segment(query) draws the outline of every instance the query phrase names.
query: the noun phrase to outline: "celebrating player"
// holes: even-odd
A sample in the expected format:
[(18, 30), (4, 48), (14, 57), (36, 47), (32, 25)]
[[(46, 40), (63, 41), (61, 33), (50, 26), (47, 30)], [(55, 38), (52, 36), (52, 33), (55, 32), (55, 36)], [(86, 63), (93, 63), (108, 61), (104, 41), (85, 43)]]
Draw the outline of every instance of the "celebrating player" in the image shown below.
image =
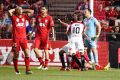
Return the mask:
[[(70, 36), (71, 37), (70, 40), (70, 44), (69, 49), (70, 55), (71, 55), (73, 60), (78, 64), (81, 69), (81, 71), (85, 70), (85, 66), (84, 63), (85, 65), (84, 54), (84, 49), (83, 38), (84, 24), (83, 26), (82, 21), (83, 17), (81, 15), (75, 14), (74, 15), (74, 20), (71, 24), (69, 28)], [(81, 63), (76, 56), (76, 51), (78, 51), (81, 55)]]

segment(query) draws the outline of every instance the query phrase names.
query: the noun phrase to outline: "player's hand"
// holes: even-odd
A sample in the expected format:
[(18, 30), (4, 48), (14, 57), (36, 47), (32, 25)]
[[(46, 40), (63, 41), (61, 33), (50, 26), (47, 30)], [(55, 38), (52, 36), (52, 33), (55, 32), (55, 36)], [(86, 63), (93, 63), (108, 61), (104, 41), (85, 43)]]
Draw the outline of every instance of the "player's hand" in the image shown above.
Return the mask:
[(33, 33), (28, 33), (27, 36), (32, 37)]
[(61, 19), (58, 19), (59, 22), (62, 23)]
[(17, 43), (13, 43), (13, 50), (16, 51)]
[(13, 46), (16, 47), (17, 45), (17, 43), (13, 43)]
[(96, 42), (98, 39), (99, 35), (96, 35), (94, 39)]

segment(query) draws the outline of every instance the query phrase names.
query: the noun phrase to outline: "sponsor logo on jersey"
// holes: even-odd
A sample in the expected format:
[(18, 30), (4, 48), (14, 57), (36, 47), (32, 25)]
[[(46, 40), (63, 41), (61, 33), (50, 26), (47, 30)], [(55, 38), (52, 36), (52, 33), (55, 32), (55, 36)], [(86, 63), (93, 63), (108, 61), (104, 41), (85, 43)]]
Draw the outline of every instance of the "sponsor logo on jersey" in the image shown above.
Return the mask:
[(23, 27), (24, 25), (23, 21), (22, 23), (17, 23), (17, 25), (15, 26), (19, 27)]

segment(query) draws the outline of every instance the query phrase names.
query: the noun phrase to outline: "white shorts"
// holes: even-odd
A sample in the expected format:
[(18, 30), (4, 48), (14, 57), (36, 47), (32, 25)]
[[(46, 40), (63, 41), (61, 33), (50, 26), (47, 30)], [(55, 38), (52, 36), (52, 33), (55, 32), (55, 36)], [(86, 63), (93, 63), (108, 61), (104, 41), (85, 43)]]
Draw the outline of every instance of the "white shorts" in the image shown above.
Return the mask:
[(78, 51), (84, 53), (84, 45), (83, 41), (78, 39), (75, 39), (70, 41), (69, 50), (68, 52), (71, 53), (76, 53), (76, 51)]
[(69, 43), (65, 45), (59, 50), (61, 51), (62, 50), (66, 52), (67, 54), (69, 51), (69, 49), (70, 43)]

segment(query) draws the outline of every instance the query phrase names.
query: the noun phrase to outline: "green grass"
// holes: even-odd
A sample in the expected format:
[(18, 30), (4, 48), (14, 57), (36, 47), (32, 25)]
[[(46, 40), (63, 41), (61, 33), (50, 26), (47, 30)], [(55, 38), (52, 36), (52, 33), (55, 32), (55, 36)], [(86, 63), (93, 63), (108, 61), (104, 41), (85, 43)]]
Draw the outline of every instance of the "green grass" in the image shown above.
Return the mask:
[(105, 71), (106, 70), (98, 71), (93, 70), (89, 71), (91, 70), (87, 71), (83, 71), (83, 72), (77, 70), (69, 71), (60, 71), (58, 66), (57, 68), (55, 67), (49, 67), (49, 70), (45, 71), (41, 70), (37, 70), (37, 66), (32, 66), (31, 68), (33, 72), (34, 73), (30, 75), (26, 75), (25, 72), (25, 66), (21, 66), (19, 67), (20, 71), (23, 74), (19, 75), (16, 75), (14, 71), (13, 66), (0, 66), (0, 80), (120, 80), (120, 69), (112, 69)]

